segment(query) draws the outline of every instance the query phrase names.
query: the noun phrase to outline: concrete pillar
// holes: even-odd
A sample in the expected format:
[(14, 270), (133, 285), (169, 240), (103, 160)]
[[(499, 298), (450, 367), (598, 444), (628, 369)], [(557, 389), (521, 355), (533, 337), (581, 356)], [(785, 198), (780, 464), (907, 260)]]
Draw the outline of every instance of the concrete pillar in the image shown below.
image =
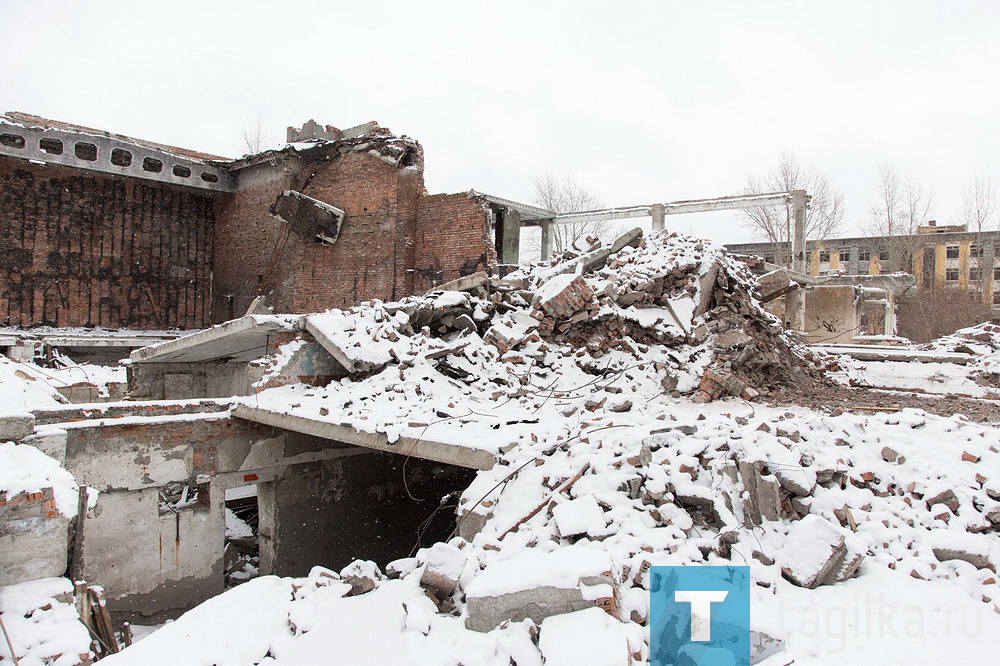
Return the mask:
[(657, 203), (651, 206), (652, 226), (652, 232), (664, 231), (665, 227), (665, 205)]
[[(806, 270), (806, 238), (805, 229), (807, 196), (805, 190), (793, 190), (791, 203), (794, 223), (794, 231), (791, 239), (792, 257), (792, 270), (804, 274)], [(802, 331), (805, 327), (805, 302), (804, 287), (790, 292), (786, 297), (786, 320), (792, 329)]]
[(551, 245), (552, 241), (551, 234), (551, 230), (552, 220), (540, 220), (541, 238), (541, 255), (540, 257), (542, 261), (549, 259), (551, 254)]
[(795, 190), (791, 192), (792, 196), (791, 204), (793, 212), (794, 228), (792, 240), (792, 270), (802, 273), (806, 272), (806, 237), (805, 229), (807, 196), (805, 190)]
[(502, 250), (500, 259), (500, 263), (507, 264), (519, 264), (520, 218), (519, 211), (507, 207), (503, 211), (502, 227)]

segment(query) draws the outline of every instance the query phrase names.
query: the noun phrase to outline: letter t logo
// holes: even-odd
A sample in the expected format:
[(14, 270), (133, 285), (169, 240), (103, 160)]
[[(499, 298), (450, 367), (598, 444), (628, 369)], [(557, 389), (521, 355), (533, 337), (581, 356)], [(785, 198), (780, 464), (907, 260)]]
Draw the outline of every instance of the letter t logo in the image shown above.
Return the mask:
[(691, 641), (704, 642), (711, 642), (711, 628), (710, 624), (711, 610), (711, 603), (725, 601), (729, 591), (675, 591), (674, 598), (675, 602), (684, 603), (690, 603), (691, 621)]

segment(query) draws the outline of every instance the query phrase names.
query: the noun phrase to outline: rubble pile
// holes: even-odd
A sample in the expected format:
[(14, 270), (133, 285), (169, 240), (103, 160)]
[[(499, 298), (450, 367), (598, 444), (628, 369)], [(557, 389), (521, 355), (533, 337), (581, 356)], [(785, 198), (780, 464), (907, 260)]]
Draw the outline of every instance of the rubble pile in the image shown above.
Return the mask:
[[(903, 607), (931, 591), (949, 596), (951, 606), (986, 611), (984, 637), (1000, 625), (1000, 592), (994, 571), (1000, 559), (1000, 453), (996, 428), (912, 410), (864, 415), (781, 409), (745, 400), (712, 400), (730, 395), (747, 398), (806, 381), (819, 373), (755, 299), (750, 276), (715, 245), (673, 234), (627, 234), (607, 248), (594, 244), (498, 279), (475, 274), (427, 295), (305, 316), (304, 327), (348, 373), (324, 386), (293, 384), (262, 389), (236, 405), (341, 426), (378, 436), (407, 456), (417, 441), (489, 458), (459, 499), (453, 536), (382, 567), (362, 559), (338, 571), (316, 567), (306, 579), (254, 579), (204, 604), (267, 620), (268, 630), (243, 648), (245, 663), (289, 664), (321, 663), (333, 648), (344, 662), (533, 665), (567, 663), (634, 664), (650, 660), (650, 599), (652, 567), (702, 564), (746, 566), (751, 574), (753, 663), (782, 664), (838, 646), (818, 646), (792, 630), (814, 606), (845, 609), (864, 591), (889, 588), (895, 594), (879, 603)], [(168, 663), (179, 655), (166, 647), (180, 636), (206, 646), (184, 663), (223, 663), (233, 649), (216, 634), (198, 633), (198, 609), (116, 657), (114, 663)], [(837, 654), (835, 664), (868, 656), (872, 644), (862, 641)], [(942, 619), (944, 604), (926, 609), (928, 626)], [(881, 663), (914, 663), (913, 652), (894, 654)], [(783, 606), (789, 598), (802, 601), (799, 612)], [(935, 659), (954, 656), (938, 646)]]
[(939, 338), (919, 348), (928, 350), (952, 352), (972, 355), (976, 358), (972, 363), (970, 378), (983, 386), (1000, 389), (1000, 325), (987, 322), (975, 326), (958, 330), (953, 334)]
[[(570, 250), (549, 262), (537, 264), (499, 279), (467, 278), (466, 292), (441, 291), (392, 303), (371, 302), (346, 310), (309, 316), (312, 323), (344, 351), (350, 371), (357, 377), (379, 372), (392, 362), (406, 369), (425, 347), (429, 358), (444, 374), (463, 375), (445, 356), (461, 353), (472, 338), (485, 340), (501, 353), (497, 360), (508, 365), (528, 362), (547, 350), (576, 355), (577, 363), (593, 374), (615, 373), (619, 369), (601, 361), (611, 350), (635, 360), (661, 363), (659, 384), (673, 396), (695, 392), (703, 402), (728, 394), (751, 399), (786, 386), (820, 377), (823, 371), (808, 352), (800, 353), (777, 319), (763, 310), (754, 294), (754, 280), (743, 264), (728, 257), (721, 248), (701, 240), (668, 233), (645, 238), (637, 228), (604, 249), (598, 241), (585, 250)], [(696, 382), (685, 380), (694, 371)], [(440, 345), (435, 340), (456, 343)]]

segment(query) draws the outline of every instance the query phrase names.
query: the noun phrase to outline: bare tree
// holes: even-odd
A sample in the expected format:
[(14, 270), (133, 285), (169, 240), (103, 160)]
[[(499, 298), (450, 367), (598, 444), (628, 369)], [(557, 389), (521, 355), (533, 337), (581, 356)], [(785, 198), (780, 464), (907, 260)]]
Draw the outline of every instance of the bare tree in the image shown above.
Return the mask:
[[(550, 172), (534, 178), (534, 204), (557, 213), (568, 213), (600, 208), (602, 204), (596, 195), (581, 186), (568, 174), (560, 178)], [(607, 222), (593, 221), (591, 222), (554, 224), (551, 228), (551, 248), (554, 253), (561, 252), (573, 246), (578, 240), (587, 236), (602, 237), (609, 229)]]
[(251, 125), (245, 125), (241, 130), (241, 138), (243, 145), (249, 155), (258, 154), (274, 143), (269, 134), (264, 127), (261, 116), (257, 116), (255, 123)]
[(871, 240), (871, 248), (878, 253), (882, 262), (885, 252), (894, 263), (893, 270), (910, 271), (915, 252), (924, 245), (917, 230), (928, 222), (934, 207), (933, 194), (924, 188), (912, 177), (900, 178), (894, 169), (886, 164), (879, 167), (879, 178), (874, 199), (870, 202), (868, 219), (864, 229)]
[[(745, 190), (747, 194), (797, 190), (805, 190), (812, 196), (806, 217), (806, 235), (808, 239), (821, 240), (834, 234), (842, 225), (844, 213), (844, 198), (842, 193), (833, 187), (827, 174), (812, 167), (802, 167), (792, 153), (784, 152), (774, 170), (759, 176), (749, 176)], [(792, 211), (787, 208), (767, 207), (745, 209), (740, 212), (744, 225), (752, 229), (756, 235), (777, 245), (789, 243), (793, 229)], [(791, 256), (786, 256), (778, 263), (786, 263)]]
[(970, 185), (964, 191), (964, 201), (961, 219), (969, 231), (985, 231), (991, 229), (996, 212), (997, 204), (996, 193), (992, 181), (986, 178), (982, 178), (977, 174)]

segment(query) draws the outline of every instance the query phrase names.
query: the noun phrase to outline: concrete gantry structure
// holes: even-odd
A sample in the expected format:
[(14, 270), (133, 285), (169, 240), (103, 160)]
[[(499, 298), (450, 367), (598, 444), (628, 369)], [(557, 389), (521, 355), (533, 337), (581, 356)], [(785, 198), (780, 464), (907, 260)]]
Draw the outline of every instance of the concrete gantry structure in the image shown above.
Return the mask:
[[(732, 210), (783, 205), (791, 208), (795, 226), (793, 235), (801, 263), (805, 266), (805, 222), (806, 210), (810, 197), (805, 190), (739, 195), (622, 207), (606, 208), (584, 211), (561, 213), (472, 190), (470, 194), (482, 196), (496, 209), (516, 213), (522, 227), (540, 226), (542, 235), (542, 260), (547, 259), (551, 253), (550, 228), (554, 224), (585, 223), (651, 217), (653, 231), (663, 231), (666, 215)], [(501, 255), (501, 263), (517, 263), (508, 255)]]

